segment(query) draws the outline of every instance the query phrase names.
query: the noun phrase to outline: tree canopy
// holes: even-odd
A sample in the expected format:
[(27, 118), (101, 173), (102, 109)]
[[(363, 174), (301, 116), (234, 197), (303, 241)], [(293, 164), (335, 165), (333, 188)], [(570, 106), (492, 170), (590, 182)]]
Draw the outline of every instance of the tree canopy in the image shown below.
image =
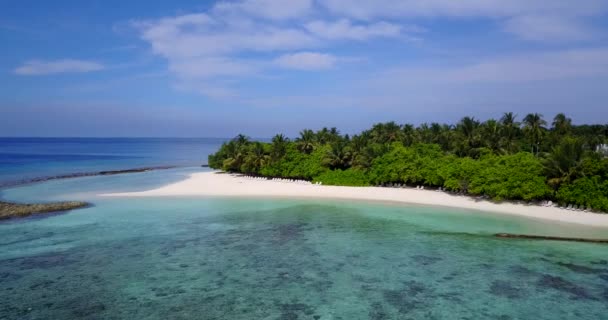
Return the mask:
[(549, 124), (540, 113), (527, 114), (520, 123), (514, 113), (505, 113), (499, 120), (491, 119), (482, 122), (472, 117), (465, 117), (455, 125), (434, 123), (417, 126), (392, 122), (375, 124), (372, 128), (352, 136), (342, 134), (335, 128), (323, 128), (317, 131), (305, 129), (293, 141), (279, 133), (269, 143), (253, 141), (242, 134), (225, 143), (215, 154), (209, 155), (209, 166), (216, 169), (270, 177), (295, 178), (321, 182), (325, 184), (355, 186), (398, 184), (423, 185), (473, 195), (487, 196), (497, 200), (553, 200), (563, 204), (572, 204), (608, 212), (608, 159), (603, 152), (608, 139), (608, 125), (575, 125), (565, 114), (559, 113)]

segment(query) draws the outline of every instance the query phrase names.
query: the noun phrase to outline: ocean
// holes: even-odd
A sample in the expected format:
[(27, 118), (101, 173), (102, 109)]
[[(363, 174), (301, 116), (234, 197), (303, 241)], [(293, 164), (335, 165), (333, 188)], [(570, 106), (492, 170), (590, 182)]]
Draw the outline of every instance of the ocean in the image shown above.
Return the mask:
[(211, 153), (215, 152), (226, 139), (214, 138), (0, 138), (0, 184), (20, 180), (43, 177), (88, 172), (93, 172), (159, 166), (199, 166), (207, 163), (207, 156)]
[(190, 173), (210, 170), (199, 166), (224, 141), (220, 139), (52, 139), (2, 139), (0, 143), (0, 170), (3, 181), (53, 175), (160, 165), (177, 165), (174, 169), (110, 176), (94, 176), (50, 181), (6, 188), (0, 194), (3, 199), (22, 202), (81, 200), (92, 202), (93, 206), (64, 213), (0, 221), (0, 319), (554, 319), (603, 319), (608, 311), (608, 246), (599, 244), (498, 239), (491, 236), (496, 232), (529, 233), (551, 232), (608, 237), (608, 231), (459, 209), (321, 200), (169, 197), (165, 198), (110, 198), (100, 195), (108, 192), (145, 190), (183, 179)]

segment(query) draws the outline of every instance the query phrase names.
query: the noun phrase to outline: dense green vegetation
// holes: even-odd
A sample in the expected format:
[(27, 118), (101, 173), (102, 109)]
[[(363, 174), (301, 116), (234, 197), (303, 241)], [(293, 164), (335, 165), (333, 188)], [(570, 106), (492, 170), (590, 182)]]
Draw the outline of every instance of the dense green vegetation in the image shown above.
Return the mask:
[(252, 141), (243, 134), (224, 144), (218, 152), (209, 156), (209, 164), (212, 168), (263, 176), (305, 179), (330, 185), (344, 185), (353, 186), (402, 184), (444, 188), (450, 191), (489, 197), (498, 200), (552, 200), (562, 204), (570, 204), (608, 212), (608, 160), (604, 146), (608, 139), (608, 125), (575, 125), (563, 114), (558, 114), (549, 126), (540, 114), (529, 114), (519, 123), (515, 114), (505, 113), (501, 119), (481, 122), (471, 117), (465, 117), (456, 125), (439, 124), (399, 125), (393, 122), (376, 124), (372, 128), (352, 137), (340, 134), (337, 129), (303, 130), (298, 138), (292, 141), (279, 133), (268, 143)]

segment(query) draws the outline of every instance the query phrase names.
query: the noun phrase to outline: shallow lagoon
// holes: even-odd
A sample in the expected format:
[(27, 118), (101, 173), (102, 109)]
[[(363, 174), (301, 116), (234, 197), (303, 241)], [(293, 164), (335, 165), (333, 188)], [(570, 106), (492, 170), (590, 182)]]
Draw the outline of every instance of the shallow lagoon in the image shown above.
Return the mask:
[(41, 218), (31, 218), (0, 223), (0, 310), (1, 319), (313, 319), (602, 319), (608, 311), (608, 246), (594, 244), (496, 239), (490, 235), (496, 232), (513, 232), (546, 234), (557, 233), (608, 235), (607, 231), (559, 225), (507, 216), (490, 216), (477, 212), (453, 209), (335, 201), (209, 198), (151, 199), (111, 199), (94, 197), (98, 191), (139, 189), (174, 181), (195, 168), (111, 177), (95, 177), (51, 182), (3, 191), (2, 197), (15, 200), (89, 199), (95, 207)]

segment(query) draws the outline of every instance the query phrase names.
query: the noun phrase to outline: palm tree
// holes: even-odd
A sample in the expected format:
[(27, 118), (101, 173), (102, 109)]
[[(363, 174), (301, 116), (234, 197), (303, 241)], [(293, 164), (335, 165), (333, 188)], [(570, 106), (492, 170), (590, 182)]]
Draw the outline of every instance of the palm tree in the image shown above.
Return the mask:
[(402, 128), (402, 132), (401, 137), (402, 135), (402, 141), (405, 147), (406, 146), (410, 146), (417, 142), (418, 140), (416, 129), (412, 124), (404, 124)]
[(570, 133), (572, 126), (572, 120), (569, 118), (563, 113), (558, 113), (554, 118), (552, 125), (552, 130), (560, 135), (565, 135), (569, 133)]
[(345, 142), (338, 141), (331, 144), (329, 149), (326, 153), (323, 158), (323, 164), (327, 166), (331, 169), (345, 169), (349, 167), (351, 163), (351, 154), (348, 147)]
[(519, 123), (517, 122), (516, 121), (517, 115), (512, 112), (507, 112), (505, 113), (504, 113), (500, 120), (502, 125), (506, 127), (519, 127)]
[(442, 127), (441, 132), (441, 136), (438, 142), (444, 151), (445, 150), (451, 150), (454, 142), (455, 141), (454, 136), (454, 127), (451, 125), (447, 124), (443, 124)]
[[(226, 171), (238, 171), (243, 163), (247, 150), (246, 151), (247, 145), (243, 139), (236, 139), (236, 138), (225, 144), (225, 152), (224, 159), (222, 162), (222, 169)], [(239, 135), (243, 137), (245, 136)], [(250, 143), (247, 141), (246, 143)]]
[(239, 147), (250, 143), (250, 138), (242, 134), (238, 134), (235, 138), (232, 139)]
[(462, 155), (466, 155), (473, 156), (477, 154), (477, 150), (479, 146), (479, 141), (478, 130), (480, 123), (472, 117), (465, 117), (456, 125), (456, 130), (461, 134), (462, 138), (462, 144), (460, 148), (461, 149), (459, 153)]
[(572, 138), (565, 138), (560, 144), (552, 149), (551, 153), (544, 159), (543, 163), (545, 167), (546, 173), (549, 178), (548, 182), (556, 189), (564, 182), (569, 182), (575, 179), (579, 173), (581, 166), (584, 153), (584, 147), (582, 142), (580, 139)]
[(330, 140), (329, 134), (329, 130), (327, 127), (323, 127), (322, 129), (317, 131), (316, 134), (316, 142), (321, 145), (323, 145), (329, 142)]
[(442, 127), (439, 123), (433, 122), (430, 126), (431, 139), (430, 139), (432, 143), (438, 143), (439, 139), (440, 140), (442, 132)]
[(524, 130), (532, 146), (532, 153), (538, 155), (540, 148), (541, 143), (546, 129), (544, 126), (547, 124), (545, 120), (542, 119), (543, 115), (536, 113), (532, 114), (528, 114), (523, 120), (524, 126)]
[(435, 123), (431, 123), (428, 133), (428, 137), (425, 137), (426, 142), (440, 145), (442, 149), (446, 150), (450, 148), (450, 145), (453, 140), (451, 134), (452, 127), (450, 125), (444, 124)]
[(500, 150), (501, 128), (500, 123), (494, 119), (490, 119), (482, 124), (482, 138), (485, 146), (496, 152)]
[(515, 144), (520, 128), (520, 123), (516, 121), (516, 116), (513, 112), (508, 112), (503, 114), (500, 121), (501, 125), (501, 145), (502, 149), (508, 153), (512, 153), (516, 152), (516, 144)]
[(417, 129), (417, 134), (420, 142), (423, 143), (432, 143), (433, 135), (431, 130), (428, 124), (426, 123), (422, 123)]
[(300, 132), (300, 137), (296, 139), (298, 149), (302, 152), (308, 154), (309, 154), (314, 150), (315, 146), (315, 134), (312, 130), (308, 129), (304, 130)]
[(264, 144), (260, 142), (256, 142), (251, 145), (243, 162), (242, 167), (243, 171), (250, 173), (257, 173), (264, 166), (269, 162), (270, 158), (265, 152)]
[(358, 168), (368, 168), (371, 164), (371, 159), (368, 155), (367, 151), (369, 138), (369, 133), (364, 132), (360, 135), (354, 135), (351, 140), (349, 149), (351, 154), (351, 166)]
[(273, 161), (276, 161), (284, 156), (286, 152), (287, 145), (289, 141), (288, 137), (287, 139), (283, 134), (277, 134), (272, 138), (271, 151), (271, 157)]
[[(331, 142), (335, 142), (341, 140), (342, 138), (340, 135), (340, 133), (336, 127), (331, 127), (328, 133), (330, 143)], [(348, 138), (348, 135), (347, 136)]]
[(381, 123), (375, 124), (372, 128), (370, 132), (370, 136), (373, 142), (378, 143), (390, 143), (395, 142), (400, 140), (401, 136), (401, 127), (394, 122), (390, 122), (386, 123)]
[(335, 142), (341, 139), (342, 139), (338, 130), (335, 126), (329, 129), (327, 127), (323, 127), (321, 130), (317, 131), (316, 136), (316, 142), (321, 145), (325, 145), (326, 144)]

